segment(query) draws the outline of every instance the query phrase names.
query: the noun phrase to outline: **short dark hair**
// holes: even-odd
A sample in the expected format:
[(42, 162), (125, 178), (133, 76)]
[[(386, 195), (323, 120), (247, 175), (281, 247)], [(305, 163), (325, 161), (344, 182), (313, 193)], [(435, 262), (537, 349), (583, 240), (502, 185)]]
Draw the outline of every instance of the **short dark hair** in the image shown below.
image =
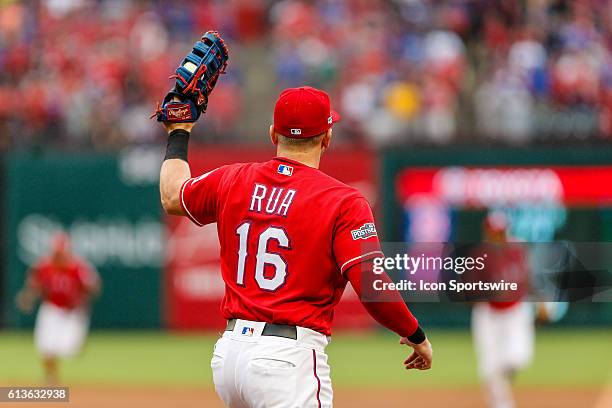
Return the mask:
[(322, 139), (326, 133), (325, 132), (318, 135), (308, 138), (291, 138), (277, 133), (279, 144), (282, 144), (284, 146), (296, 148), (298, 149), (303, 148), (308, 148), (313, 147), (320, 144)]

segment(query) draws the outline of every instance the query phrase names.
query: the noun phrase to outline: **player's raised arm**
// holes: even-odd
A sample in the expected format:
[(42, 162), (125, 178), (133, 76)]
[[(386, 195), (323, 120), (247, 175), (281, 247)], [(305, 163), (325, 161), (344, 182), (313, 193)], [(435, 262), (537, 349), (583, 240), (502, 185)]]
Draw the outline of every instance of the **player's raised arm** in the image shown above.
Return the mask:
[(188, 210), (181, 206), (181, 189), (185, 181), (191, 177), (189, 166), (187, 162), (187, 149), (189, 136), (194, 124), (206, 110), (209, 96), (216, 84), (220, 74), (225, 72), (229, 56), (227, 47), (224, 41), (216, 31), (208, 31), (195, 43), (194, 47), (181, 63), (171, 78), (175, 78), (175, 83), (151, 117), (156, 117), (157, 121), (162, 122), (168, 134), (168, 142), (166, 154), (160, 173), (160, 196), (162, 205), (166, 213), (174, 215), (190, 215)]
[(164, 125), (168, 133), (168, 142), (166, 155), (160, 171), (160, 194), (162, 206), (167, 213), (173, 215), (184, 215), (197, 225), (202, 226), (217, 220), (217, 207), (220, 183), (229, 166), (224, 166), (210, 171), (192, 179), (187, 159), (187, 150), (189, 135), (189, 130), (193, 127), (193, 123), (176, 123)]
[(165, 158), (160, 171), (160, 193), (161, 203), (166, 213), (173, 215), (185, 215), (180, 202), (180, 190), (185, 181), (191, 177), (190, 169), (187, 160), (187, 151), (189, 135), (195, 123), (164, 123), (164, 127), (168, 133), (168, 141)]

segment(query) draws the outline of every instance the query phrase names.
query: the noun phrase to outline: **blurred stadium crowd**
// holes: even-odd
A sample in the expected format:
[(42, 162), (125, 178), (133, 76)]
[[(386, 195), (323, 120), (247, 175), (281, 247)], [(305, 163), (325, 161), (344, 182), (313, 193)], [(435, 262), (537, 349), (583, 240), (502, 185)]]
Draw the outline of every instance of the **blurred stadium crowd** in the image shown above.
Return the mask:
[(202, 140), (264, 140), (275, 96), (282, 87), (309, 84), (328, 90), (344, 118), (340, 137), (344, 142), (377, 145), (400, 143), (448, 143), (481, 140), (509, 143), (568, 140), (604, 140), (612, 137), (612, 2), (604, 0), (565, 1), (557, 0), (455, 0), (451, 1), (401, 0), (216, 0), (206, 1), (66, 0), (0, 1), (0, 117), (0, 150), (52, 146), (116, 150), (128, 144), (148, 143), (159, 139), (157, 124), (147, 118), (171, 84), (166, 79), (201, 33), (213, 27), (222, 33), (230, 45), (230, 68), (213, 94), (209, 110), (194, 136)]

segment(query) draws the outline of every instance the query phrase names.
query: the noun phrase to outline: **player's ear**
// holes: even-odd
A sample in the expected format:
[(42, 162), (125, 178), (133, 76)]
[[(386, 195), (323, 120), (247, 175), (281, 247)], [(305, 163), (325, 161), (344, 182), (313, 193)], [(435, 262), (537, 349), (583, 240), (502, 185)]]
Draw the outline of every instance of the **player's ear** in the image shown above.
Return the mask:
[(322, 139), (321, 144), (322, 150), (324, 150), (328, 148), (331, 142), (332, 136), (332, 129), (330, 128), (325, 134)]
[(274, 145), (278, 145), (278, 137), (274, 129), (274, 125), (271, 125), (270, 128), (269, 133), (270, 139), (273, 144)]

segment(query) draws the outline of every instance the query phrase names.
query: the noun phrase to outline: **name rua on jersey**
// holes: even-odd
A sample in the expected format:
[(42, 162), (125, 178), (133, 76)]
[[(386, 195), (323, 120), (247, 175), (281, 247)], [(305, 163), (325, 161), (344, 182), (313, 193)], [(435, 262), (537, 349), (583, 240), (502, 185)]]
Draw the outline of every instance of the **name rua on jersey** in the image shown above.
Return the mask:
[(374, 223), (367, 223), (355, 230), (352, 230), (351, 232), (353, 240), (362, 239), (366, 239), (373, 236), (376, 236), (377, 234), (376, 228)]
[(249, 210), (255, 212), (286, 217), (295, 197), (296, 190), (283, 188), (275, 186), (271, 187), (263, 184), (255, 183), (253, 190)]

